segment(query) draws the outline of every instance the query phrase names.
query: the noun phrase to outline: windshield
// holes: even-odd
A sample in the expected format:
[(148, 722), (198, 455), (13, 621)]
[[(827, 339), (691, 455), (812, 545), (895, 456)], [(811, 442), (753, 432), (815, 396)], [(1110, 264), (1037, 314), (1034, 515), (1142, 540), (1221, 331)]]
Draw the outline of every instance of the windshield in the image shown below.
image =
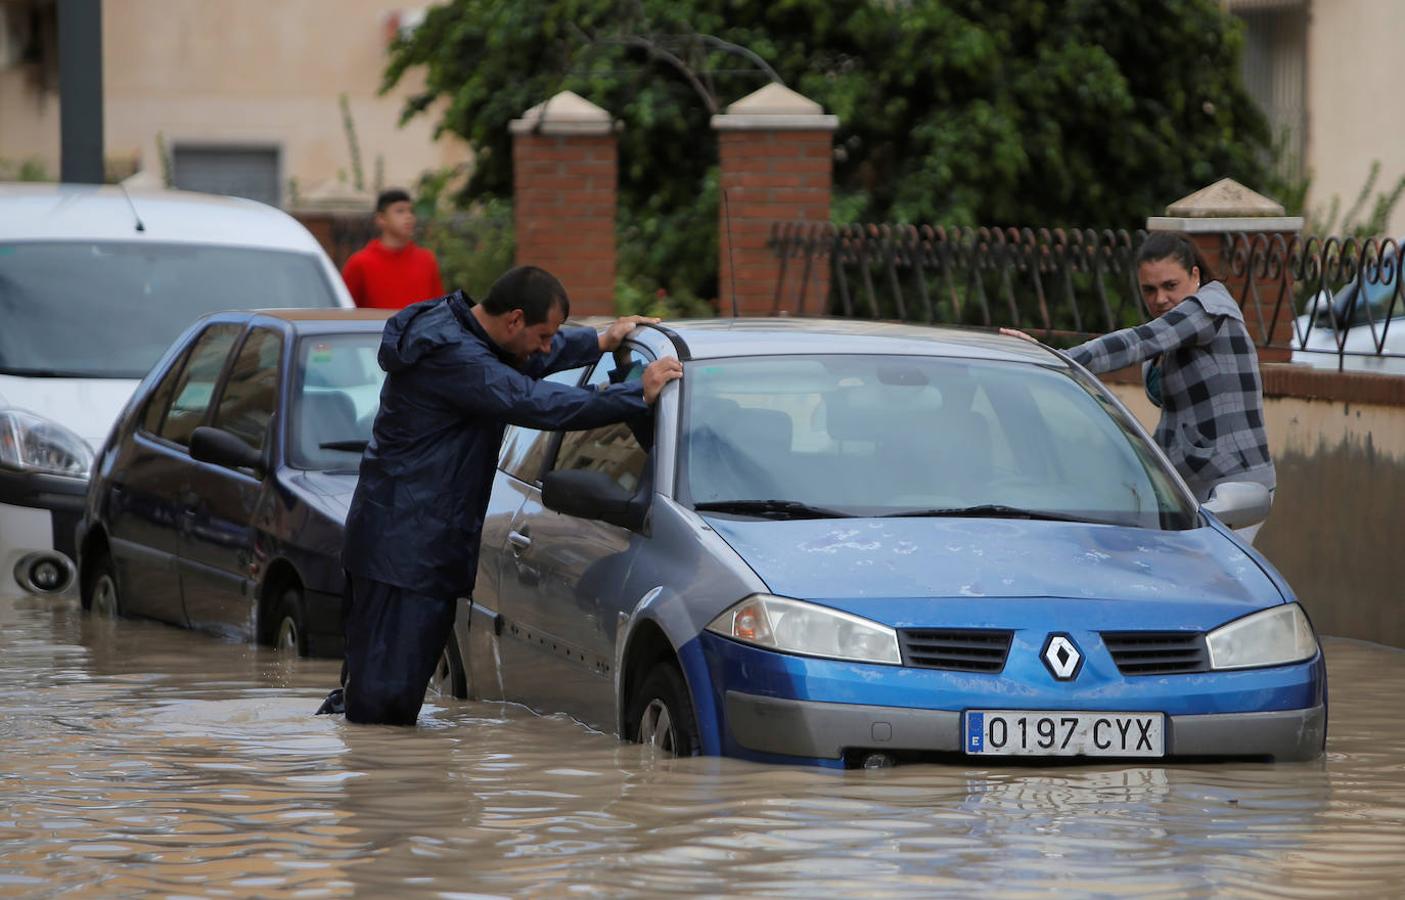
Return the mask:
[(691, 362), (685, 377), (685, 412), (680, 454), (680, 499), (698, 508), (742, 515), (809, 517), (841, 515), (967, 515), (1072, 519), (1151, 528), (1193, 528), (1195, 512), (1152, 447), (1101, 391), (1071, 372), (1024, 364), (923, 357), (837, 356), (789, 356)]
[(305, 337), (299, 341), (287, 447), (290, 464), (297, 468), (327, 470), (357, 470), (364, 445), (370, 440), (373, 421), (378, 408), (380, 390), (385, 374), (376, 361), (382, 333), (377, 332)]
[(337, 300), (316, 256), (308, 253), (204, 245), (74, 241), (0, 243), (0, 374), (84, 377), (141, 378), (183, 331), (200, 316), (225, 309), (337, 306)]

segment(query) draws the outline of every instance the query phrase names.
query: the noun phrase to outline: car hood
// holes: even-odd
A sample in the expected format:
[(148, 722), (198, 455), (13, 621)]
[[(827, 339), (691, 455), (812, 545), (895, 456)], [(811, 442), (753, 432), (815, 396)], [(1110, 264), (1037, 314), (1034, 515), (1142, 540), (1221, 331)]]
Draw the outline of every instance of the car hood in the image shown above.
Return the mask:
[(297, 470), (283, 479), (288, 488), (296, 493), (306, 504), (339, 524), (344, 524), (358, 478), (357, 474), (346, 472), (330, 472)]
[(710, 516), (706, 521), (742, 556), (774, 594), (812, 600), (899, 626), (929, 623), (933, 599), (973, 626), (1039, 599), (1057, 598), (1087, 601), (1087, 607), (1125, 620), (1135, 606), (1135, 620), (1142, 628), (1183, 627), (1197, 621), (1221, 621), (1284, 601), (1282, 595), (1255, 559), (1210, 527), (1186, 531), (1162, 531), (1104, 525), (1022, 520), (948, 519), (935, 518), (769, 521), (741, 520)]
[(0, 375), (0, 409), (16, 408), (40, 415), (69, 429), (85, 440), (94, 451), (101, 448), (116, 419), (140, 382), (135, 379), (40, 377), (24, 377)]

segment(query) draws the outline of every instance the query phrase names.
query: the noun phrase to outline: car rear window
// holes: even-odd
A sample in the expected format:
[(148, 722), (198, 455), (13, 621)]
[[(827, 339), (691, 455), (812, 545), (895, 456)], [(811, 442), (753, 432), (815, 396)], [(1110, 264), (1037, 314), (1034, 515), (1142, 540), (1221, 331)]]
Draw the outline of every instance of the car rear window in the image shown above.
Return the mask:
[(69, 241), (0, 243), (0, 373), (19, 375), (133, 378), (143, 377), (173, 340), (200, 316), (225, 309), (309, 307), (336, 307), (337, 299), (317, 256), (302, 252), (187, 244)]

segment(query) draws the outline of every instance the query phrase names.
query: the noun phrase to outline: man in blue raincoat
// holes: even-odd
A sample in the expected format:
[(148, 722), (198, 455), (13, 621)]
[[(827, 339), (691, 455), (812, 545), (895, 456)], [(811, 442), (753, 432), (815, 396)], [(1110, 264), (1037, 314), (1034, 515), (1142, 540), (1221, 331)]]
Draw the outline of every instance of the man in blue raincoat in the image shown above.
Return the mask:
[(342, 702), (349, 722), (414, 725), (429, 681), (451, 631), (458, 597), (472, 594), (482, 526), (506, 424), (552, 430), (585, 430), (645, 414), (668, 382), (682, 375), (677, 359), (660, 359), (646, 368), (642, 380), (591, 389), (539, 380), (550, 372), (588, 365), (616, 348), (637, 325), (658, 320), (624, 317), (600, 334), (589, 328), (560, 329), (569, 312), (568, 296), (557, 278), (536, 267), (518, 267), (500, 276), (477, 307), (461, 291), (406, 307), (386, 323), (378, 360), (388, 375), (346, 523), (344, 562), (349, 580), (343, 698), (329, 697), (322, 711), (336, 711)]

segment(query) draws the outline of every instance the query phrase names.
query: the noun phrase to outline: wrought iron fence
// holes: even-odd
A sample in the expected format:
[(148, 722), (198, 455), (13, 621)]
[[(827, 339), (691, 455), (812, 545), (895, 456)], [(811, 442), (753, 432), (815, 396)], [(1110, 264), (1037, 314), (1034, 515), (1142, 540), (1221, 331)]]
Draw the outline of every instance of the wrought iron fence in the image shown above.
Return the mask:
[(1405, 280), (1401, 276), (1401, 243), (1390, 238), (1327, 238), (1239, 233), (1224, 236), (1222, 255), (1228, 282), (1233, 286), (1252, 332), (1260, 346), (1289, 346), (1295, 361), (1335, 368), (1405, 375)]
[[(1064, 343), (1145, 321), (1133, 261), (1146, 232), (1107, 229), (949, 228), (931, 226), (777, 223), (769, 241), (779, 263), (773, 311), (977, 326), (1012, 325)], [(1398, 242), (1384, 239), (1303, 238), (1238, 232), (1223, 235), (1218, 274), (1239, 300), (1257, 344), (1291, 353), (1294, 360), (1329, 367), (1405, 374), (1405, 320), (1405, 311)]]

